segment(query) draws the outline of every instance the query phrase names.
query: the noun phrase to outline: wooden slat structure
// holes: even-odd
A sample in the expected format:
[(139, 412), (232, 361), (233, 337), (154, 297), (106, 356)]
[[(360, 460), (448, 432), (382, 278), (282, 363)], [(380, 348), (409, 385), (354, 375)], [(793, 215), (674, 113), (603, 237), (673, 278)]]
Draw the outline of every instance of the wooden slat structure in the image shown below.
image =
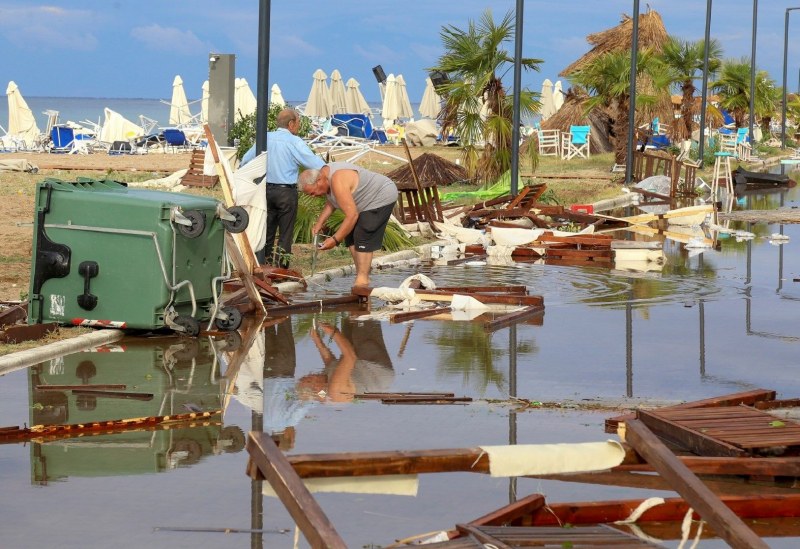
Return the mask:
[(603, 524), (588, 526), (546, 527), (477, 526), (460, 524), (456, 527), (463, 536), (449, 541), (423, 545), (435, 549), (484, 549), (485, 547), (512, 548), (539, 546), (549, 547), (598, 548), (606, 549), (610, 547), (625, 549), (663, 547)]
[(725, 456), (736, 457), (757, 455), (796, 454), (800, 451), (800, 423), (787, 419), (779, 419), (774, 415), (746, 406), (729, 406), (727, 407), (684, 409), (664, 409), (638, 412), (638, 418), (660, 437), (685, 447), (694, 453), (707, 456)]
[(670, 197), (695, 196), (695, 190), (694, 185), (698, 166), (691, 163), (680, 161), (673, 155), (663, 151), (634, 151), (633, 178), (637, 182), (655, 175), (664, 175), (670, 178), (671, 184)]
[(189, 167), (185, 175), (181, 178), (180, 183), (186, 186), (214, 188), (219, 182), (219, 175), (213, 175), (209, 176), (204, 174), (204, 169), (205, 149), (194, 149), (191, 154)]

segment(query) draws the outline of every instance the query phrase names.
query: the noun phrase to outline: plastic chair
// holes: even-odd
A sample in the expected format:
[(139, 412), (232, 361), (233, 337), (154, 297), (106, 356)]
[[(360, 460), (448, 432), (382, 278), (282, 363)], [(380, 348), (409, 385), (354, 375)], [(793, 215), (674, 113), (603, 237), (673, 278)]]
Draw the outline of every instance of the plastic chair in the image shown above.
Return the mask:
[(68, 153), (72, 152), (75, 136), (73, 128), (61, 125), (54, 125), (51, 130), (51, 145), (50, 152), (55, 153)]
[(562, 159), (569, 160), (576, 157), (580, 157), (590, 159), (590, 126), (570, 126), (570, 132), (562, 134), (561, 149), (561, 153)]
[(749, 128), (738, 128), (736, 133), (735, 146), (735, 150), (736, 154), (740, 160), (747, 161), (751, 160), (752, 151), (752, 147), (749, 141)]
[(179, 149), (188, 150), (192, 148), (183, 130), (176, 128), (164, 128), (163, 133), (164, 143), (166, 148), (172, 148), (174, 151)]
[(546, 130), (542, 129), (540, 124), (538, 121), (534, 123), (534, 130), (537, 135), (538, 141), (538, 153), (542, 156), (560, 156), (561, 152), (561, 141), (560, 130), (556, 129), (550, 130)]

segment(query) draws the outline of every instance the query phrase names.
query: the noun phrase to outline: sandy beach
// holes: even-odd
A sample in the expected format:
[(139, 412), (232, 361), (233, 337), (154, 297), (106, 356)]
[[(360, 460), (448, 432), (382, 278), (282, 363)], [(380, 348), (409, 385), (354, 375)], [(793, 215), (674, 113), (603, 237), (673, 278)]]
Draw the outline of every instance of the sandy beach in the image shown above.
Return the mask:
[(11, 153), (2, 157), (4, 159), (24, 159), (35, 165), (41, 170), (70, 170), (89, 171), (94, 170), (109, 171), (145, 171), (169, 173), (188, 168), (191, 155), (187, 152), (179, 153), (155, 153), (143, 155), (112, 155), (95, 153), (86, 155), (74, 154), (24, 153)]

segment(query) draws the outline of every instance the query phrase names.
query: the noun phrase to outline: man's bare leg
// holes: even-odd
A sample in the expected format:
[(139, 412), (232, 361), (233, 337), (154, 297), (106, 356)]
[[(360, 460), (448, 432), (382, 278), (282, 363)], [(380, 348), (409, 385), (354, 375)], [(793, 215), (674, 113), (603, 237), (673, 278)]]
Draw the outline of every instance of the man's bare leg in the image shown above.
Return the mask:
[(369, 286), (369, 278), (373, 256), (373, 252), (359, 252), (355, 250), (355, 246), (349, 246), (356, 270), (356, 276), (354, 286)]

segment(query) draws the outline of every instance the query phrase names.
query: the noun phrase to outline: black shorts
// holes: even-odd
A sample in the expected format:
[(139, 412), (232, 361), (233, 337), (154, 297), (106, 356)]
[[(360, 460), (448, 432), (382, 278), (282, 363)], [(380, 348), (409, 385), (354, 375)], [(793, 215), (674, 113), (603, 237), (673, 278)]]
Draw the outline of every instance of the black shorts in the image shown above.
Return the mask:
[(351, 233), (345, 237), (344, 242), (346, 246), (355, 246), (356, 251), (361, 252), (373, 252), (381, 248), (386, 226), (395, 206), (394, 202), (385, 206), (365, 211), (359, 213), (358, 219)]

